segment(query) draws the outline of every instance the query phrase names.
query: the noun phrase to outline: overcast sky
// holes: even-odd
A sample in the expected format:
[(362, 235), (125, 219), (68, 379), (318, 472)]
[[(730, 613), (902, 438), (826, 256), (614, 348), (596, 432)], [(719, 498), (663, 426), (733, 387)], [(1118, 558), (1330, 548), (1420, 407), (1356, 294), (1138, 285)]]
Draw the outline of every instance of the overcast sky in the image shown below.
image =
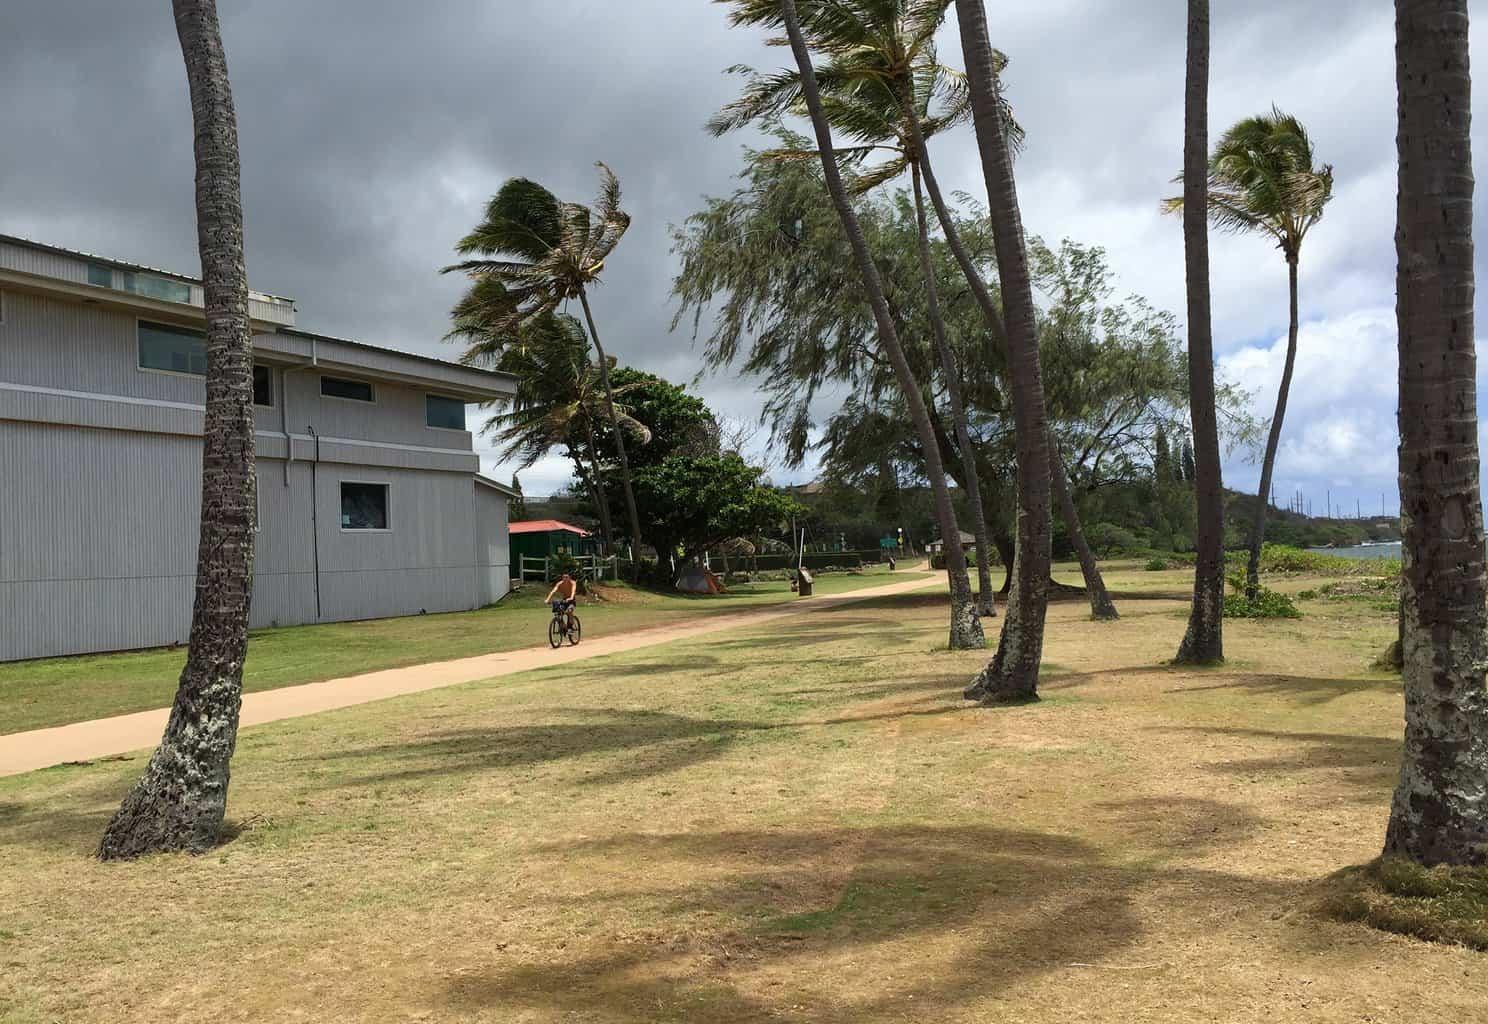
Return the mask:
[[(747, 134), (715, 141), (701, 124), (739, 88), (727, 65), (781, 66), (790, 55), (726, 24), (725, 9), (702, 0), (238, 0), (220, 5), (240, 127), (250, 285), (297, 299), (302, 327), (392, 347), (454, 357), (440, 340), (461, 281), (435, 272), (505, 177), (532, 176), (566, 198), (592, 198), (598, 159), (619, 174), (634, 221), (593, 300), (608, 348), (622, 359), (681, 382), (695, 375), (698, 360), (687, 333), (671, 334), (669, 227), (699, 207), (702, 195), (731, 191)], [(1254, 0), (1215, 6), (1211, 96), (1212, 132), (1275, 103), (1303, 118), (1336, 176), (1336, 197), (1303, 251), (1301, 350), (1275, 486), (1279, 495), (1305, 489), (1319, 515), (1329, 488), (1336, 506), (1395, 509), (1394, 114), (1392, 12), (1382, 0)], [(190, 117), (184, 72), (166, 0), (2, 0), (0, 21), (0, 231), (196, 274)], [(1011, 57), (1006, 87), (1029, 139), (1016, 171), (1027, 232), (1105, 246), (1123, 292), (1183, 315), (1181, 224), (1157, 211), (1181, 162), (1184, 6), (1179, 0), (1020, 0), (988, 4), (993, 41)], [(1279, 253), (1259, 238), (1213, 237), (1214, 324), (1222, 373), (1257, 393), (1259, 415), (1269, 415), (1284, 349), (1287, 274)], [(937, 168), (947, 187), (984, 197), (970, 128), (938, 141)], [(702, 393), (720, 413), (753, 418), (759, 405), (752, 383), (731, 374), (704, 380)], [(555, 461), (522, 474), (528, 493), (545, 493), (567, 480), (567, 467)], [(1238, 452), (1225, 465), (1228, 486), (1254, 488), (1259, 468)], [(954, 20), (944, 33), (942, 59), (961, 65)]]

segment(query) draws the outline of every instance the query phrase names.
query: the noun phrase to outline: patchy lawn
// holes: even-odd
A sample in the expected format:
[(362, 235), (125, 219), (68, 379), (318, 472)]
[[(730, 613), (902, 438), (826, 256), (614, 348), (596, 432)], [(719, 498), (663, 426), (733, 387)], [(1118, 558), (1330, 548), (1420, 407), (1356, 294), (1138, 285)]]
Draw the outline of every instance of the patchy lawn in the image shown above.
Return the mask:
[[(541, 600), (548, 588), (530, 583), (520, 594), (478, 611), (258, 630), (251, 635), (244, 685), (248, 693), (392, 668), (545, 644), (549, 610)], [(0, 664), (0, 735), (169, 706), (186, 656), (184, 647)], [(592, 638), (671, 624), (698, 615), (780, 603), (793, 599), (786, 581), (735, 586), (725, 595), (702, 597), (620, 589), (621, 600), (603, 604), (581, 601), (584, 636)], [(836, 573), (817, 576), (817, 593), (831, 594), (929, 576), (872, 567), (860, 573)]]
[(1123, 620), (1092, 624), (1081, 601), (1052, 606), (1042, 703), (993, 711), (962, 705), (958, 692), (987, 655), (944, 651), (944, 597), (906, 595), (591, 662), (422, 694), (244, 731), (235, 763), (230, 817), (242, 831), (214, 854), (102, 866), (89, 852), (141, 759), (0, 778), (0, 1018), (9, 1021), (220, 1021), (807, 1022), (1434, 1022), (1479, 1020), (1488, 998), (1482, 955), (1313, 915), (1337, 870), (1378, 854), (1398, 757), (1399, 681), (1366, 668), (1396, 626), (1369, 602), (1306, 601), (1302, 620), (1226, 623), (1229, 665), (1201, 672), (1167, 667), (1185, 625), (1185, 573), (1112, 572)]

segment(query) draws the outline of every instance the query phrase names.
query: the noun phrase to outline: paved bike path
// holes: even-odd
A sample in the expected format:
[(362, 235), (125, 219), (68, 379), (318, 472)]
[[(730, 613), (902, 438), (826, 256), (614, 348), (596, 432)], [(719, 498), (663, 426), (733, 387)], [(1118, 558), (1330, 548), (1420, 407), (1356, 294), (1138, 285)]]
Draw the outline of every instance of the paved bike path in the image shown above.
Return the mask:
[[(248, 694), (243, 699), (239, 727), (249, 727), (433, 689), (635, 650), (744, 626), (754, 626), (808, 612), (820, 612), (877, 597), (895, 595), (945, 583), (943, 573), (922, 578), (834, 595), (798, 599), (781, 606), (730, 613), (713, 613), (694, 620), (586, 641), (577, 646), (552, 649), (546, 642), (540, 646), (391, 669)], [(0, 778), (56, 765), (114, 756), (155, 746), (162, 734), (170, 711), (165, 708), (0, 736)]]

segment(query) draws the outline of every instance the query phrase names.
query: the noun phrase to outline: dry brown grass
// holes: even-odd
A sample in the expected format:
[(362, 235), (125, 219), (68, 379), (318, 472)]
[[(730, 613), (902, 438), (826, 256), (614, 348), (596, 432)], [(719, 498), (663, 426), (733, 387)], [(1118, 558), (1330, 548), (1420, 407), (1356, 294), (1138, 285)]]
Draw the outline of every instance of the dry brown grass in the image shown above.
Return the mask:
[(52, 770), (0, 782), (0, 1018), (17, 1021), (448, 1021), (1207, 1022), (1470, 1021), (1488, 1007), (1488, 978), (1478, 954), (1321, 919), (1309, 912), (1339, 869), (1377, 854), (1398, 758), (1399, 683), (1366, 667), (1395, 629), (1389, 616), (1358, 602), (1316, 602), (1301, 621), (1226, 623), (1230, 665), (1201, 672), (1166, 667), (1184, 626), (1182, 573), (1113, 572), (1123, 620), (1094, 624), (1076, 601), (1052, 607), (1043, 703), (996, 711), (964, 706), (958, 692), (985, 656), (944, 651), (943, 606), (913, 598), (878, 602), (575, 666), (437, 691), (245, 732), (236, 762), (232, 814), (244, 830), (214, 855), (101, 866), (87, 854), (139, 761)]

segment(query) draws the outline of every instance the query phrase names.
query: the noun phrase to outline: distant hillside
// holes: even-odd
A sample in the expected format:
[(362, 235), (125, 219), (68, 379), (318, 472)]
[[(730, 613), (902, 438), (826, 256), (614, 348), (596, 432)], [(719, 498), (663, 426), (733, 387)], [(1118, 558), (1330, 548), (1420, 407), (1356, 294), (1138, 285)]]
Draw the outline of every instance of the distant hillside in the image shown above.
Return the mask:
[[(1267, 512), (1266, 541), (1300, 547), (1350, 546), (1367, 542), (1399, 541), (1400, 535), (1398, 519), (1393, 517), (1367, 517), (1363, 519), (1337, 519), (1309, 516), (1271, 507)], [(1257, 499), (1254, 494), (1245, 494), (1226, 490), (1226, 532), (1242, 544), (1248, 535)]]

